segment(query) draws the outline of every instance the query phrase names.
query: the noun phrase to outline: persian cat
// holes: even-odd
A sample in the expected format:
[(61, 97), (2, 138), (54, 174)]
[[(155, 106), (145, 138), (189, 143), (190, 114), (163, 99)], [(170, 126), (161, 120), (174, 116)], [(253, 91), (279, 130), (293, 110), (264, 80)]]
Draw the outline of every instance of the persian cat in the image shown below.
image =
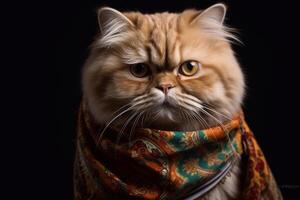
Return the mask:
[[(86, 104), (97, 124), (104, 126), (112, 126), (124, 129), (140, 127), (163, 130), (176, 130), (187, 131), (204, 129), (221, 124), (235, 115), (239, 112), (244, 94), (244, 81), (243, 74), (231, 47), (231, 41), (238, 40), (224, 24), (226, 8), (223, 4), (216, 4), (203, 11), (187, 10), (181, 13), (171, 13), (143, 14), (139, 12), (120, 12), (111, 8), (103, 8), (99, 10), (98, 15), (100, 34), (92, 45), (90, 55), (83, 70), (82, 84), (83, 88), (83, 100)], [(236, 199), (239, 194), (240, 177), (241, 173), (239, 161), (231, 170), (231, 176), (225, 179), (224, 183), (220, 184), (201, 198), (210, 200), (223, 199)]]
[(236, 40), (235, 36), (223, 25), (226, 9), (223, 4), (218, 4), (202, 12), (194, 10), (187, 10), (180, 14), (162, 13), (149, 15), (136, 12), (128, 12), (122, 13), (110, 8), (104, 8), (99, 11), (99, 23), (101, 35), (92, 45), (91, 53), (83, 71), (83, 84), (84, 99), (88, 104), (93, 115), (99, 124), (104, 124), (112, 120), (116, 112), (129, 108), (127, 112), (113, 122), (115, 126), (120, 126), (127, 122), (129, 125), (135, 121), (137, 126), (167, 130), (198, 130), (216, 125), (231, 117), (239, 111), (244, 93), (244, 80), (243, 75), (230, 44), (230, 40)]

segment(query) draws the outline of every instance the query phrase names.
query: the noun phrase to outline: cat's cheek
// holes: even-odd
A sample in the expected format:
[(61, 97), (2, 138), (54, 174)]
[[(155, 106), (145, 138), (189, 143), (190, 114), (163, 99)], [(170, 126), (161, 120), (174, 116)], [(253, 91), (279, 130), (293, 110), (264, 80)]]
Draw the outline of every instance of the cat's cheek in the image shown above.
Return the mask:
[(148, 83), (144, 82), (138, 82), (122, 77), (118, 76), (114, 76), (112, 81), (106, 88), (106, 92), (105, 96), (108, 97), (120, 99), (125, 99), (123, 98), (129, 99), (133, 98), (136, 96), (145, 92), (147, 87)]
[(204, 94), (203, 94), (208, 101), (213, 101), (211, 102), (216, 101), (221, 102), (226, 100), (227, 99), (226, 96), (226, 91), (223, 84), (221, 82), (217, 82), (210, 88), (206, 90)]

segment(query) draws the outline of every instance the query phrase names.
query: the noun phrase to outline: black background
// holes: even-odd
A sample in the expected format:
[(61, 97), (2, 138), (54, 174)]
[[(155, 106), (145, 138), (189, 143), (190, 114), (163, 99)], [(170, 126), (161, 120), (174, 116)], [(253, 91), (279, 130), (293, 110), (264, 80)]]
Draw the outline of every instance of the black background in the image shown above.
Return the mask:
[[(98, 30), (95, 10), (100, 6), (107, 5), (120, 10), (138, 10), (144, 12), (181, 11), (187, 8), (196, 8), (201, 9), (220, 1), (207, 1), (201, 0), (187, 1), (86, 1), (50, 1), (13, 3), (7, 11), (7, 30), (12, 39), (3, 38), (8, 45), (6, 50), (11, 56), (4, 54), (9, 64), (3, 67), (12, 73), (12, 77), (3, 72), (2, 77), (5, 88), (2, 93), (4, 98), (8, 103), (3, 104), (4, 117), (10, 121), (6, 124), (9, 131), (2, 133), (10, 139), (2, 139), (6, 161), (4, 165), (13, 172), (2, 171), (4, 177), (8, 177), (5, 183), (10, 199), (60, 199), (65, 200), (72, 199), (72, 168), (74, 152), (74, 143), (76, 115), (81, 96), (80, 81), (81, 68), (88, 54), (88, 47)], [(297, 71), (299, 67), (299, 35), (297, 31), (299, 21), (297, 6), (291, 2), (285, 1), (223, 1), (229, 6), (226, 23), (231, 26), (239, 29), (240, 37), (244, 44), (233, 46), (247, 79), (247, 92), (244, 108), (247, 119), (261, 146), (286, 199), (299, 199), (300, 194), (299, 133), (299, 100), (298, 96), (299, 77)]]

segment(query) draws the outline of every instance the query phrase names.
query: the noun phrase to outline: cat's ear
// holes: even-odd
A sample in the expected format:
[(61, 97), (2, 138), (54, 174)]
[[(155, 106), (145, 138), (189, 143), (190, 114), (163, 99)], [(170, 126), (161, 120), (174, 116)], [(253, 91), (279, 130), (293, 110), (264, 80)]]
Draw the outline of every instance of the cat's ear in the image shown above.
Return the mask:
[(99, 9), (97, 13), (98, 19), (99, 29), (100, 27), (101, 39), (102, 45), (109, 45), (116, 42), (121, 39), (123, 34), (125, 35), (125, 32), (133, 28), (134, 26), (132, 22), (124, 15), (120, 12), (112, 8), (108, 7), (103, 7)]
[(236, 32), (235, 29), (230, 28), (224, 25), (224, 21), (226, 13), (226, 6), (221, 3), (217, 3), (219, 4), (215, 4), (208, 8), (203, 11), (202, 11), (191, 20), (191, 25), (195, 27), (200, 27), (202, 31), (208, 33), (211, 37), (215, 37), (217, 39), (224, 40), (229, 42), (233, 42), (235, 41), (242, 44), (242, 43), (234, 33)]
[(226, 9), (227, 10), (225, 5), (221, 3), (218, 3), (211, 6), (203, 11), (197, 16), (193, 19), (192, 24), (198, 23), (200, 21), (210, 21), (213, 23), (217, 23), (221, 25), (223, 24), (225, 17), (226, 13)]

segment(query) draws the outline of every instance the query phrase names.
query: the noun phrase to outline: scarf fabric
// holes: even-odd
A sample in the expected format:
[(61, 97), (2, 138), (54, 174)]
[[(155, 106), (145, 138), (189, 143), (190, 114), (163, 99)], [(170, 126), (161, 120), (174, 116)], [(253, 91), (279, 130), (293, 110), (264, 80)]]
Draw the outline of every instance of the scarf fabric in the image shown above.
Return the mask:
[(74, 190), (75, 200), (129, 199), (185, 199), (198, 193), (204, 194), (224, 178), (238, 157), (246, 156), (246, 176), (243, 186), (242, 199), (248, 200), (269, 199), (282, 199), (280, 192), (264, 156), (253, 135), (243, 118), (242, 113), (223, 125), (199, 131), (168, 131), (149, 129), (137, 129), (129, 134), (125, 133), (122, 140), (118, 141), (119, 129), (109, 129), (105, 132), (105, 136), (98, 143), (99, 129), (83, 103), (79, 112), (77, 142), (77, 149), (74, 172)]

